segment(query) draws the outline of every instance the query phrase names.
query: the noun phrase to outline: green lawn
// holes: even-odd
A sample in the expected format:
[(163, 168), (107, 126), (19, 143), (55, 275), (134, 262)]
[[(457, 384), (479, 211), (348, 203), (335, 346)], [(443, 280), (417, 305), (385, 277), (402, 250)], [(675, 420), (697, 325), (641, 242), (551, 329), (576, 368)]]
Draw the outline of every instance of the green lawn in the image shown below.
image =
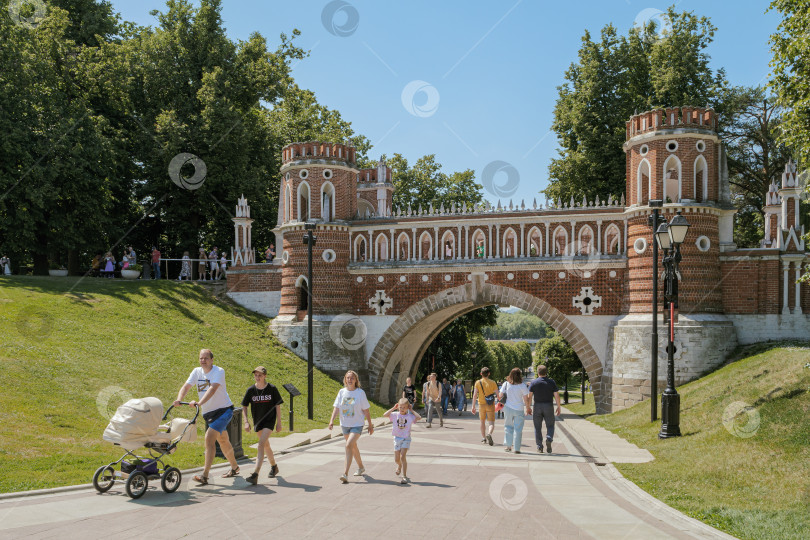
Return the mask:
[(810, 537), (810, 344), (757, 345), (743, 350), (735, 361), (707, 376), (680, 387), (682, 437), (665, 440), (657, 439), (660, 423), (650, 423), (648, 401), (609, 415), (587, 417), (592, 421), (649, 450), (657, 458), (649, 463), (616, 465), (624, 475), (657, 498), (689, 515), (742, 539), (805, 539)]
[[(251, 371), (257, 364), (268, 367), (268, 380), (277, 385), (290, 382), (306, 394), (306, 363), (282, 347), (268, 329), (269, 319), (217, 300), (201, 286), (185, 283), (67, 278), (14, 277), (0, 279), (0, 366), (0, 422), (0, 493), (89, 482), (96, 467), (121, 456), (121, 451), (100, 437), (115, 409), (128, 397), (158, 396), (167, 406), (197, 363), (198, 350), (203, 347), (213, 349), (216, 364), (226, 369), (229, 394), (238, 403), (247, 387), (253, 383)], [(314, 373), (315, 420), (306, 420), (306, 395), (296, 398), (296, 432), (326, 426), (332, 409), (331, 404), (341, 385), (321, 372)], [(202, 465), (202, 436), (197, 442), (182, 444), (168, 462), (181, 468)], [(256, 453), (247, 446), (256, 442), (255, 434), (244, 434), (243, 445), (249, 455)], [(374, 403), (371, 415), (380, 416), (385, 410)], [(284, 414), (284, 426), (288, 428), (288, 415)]]

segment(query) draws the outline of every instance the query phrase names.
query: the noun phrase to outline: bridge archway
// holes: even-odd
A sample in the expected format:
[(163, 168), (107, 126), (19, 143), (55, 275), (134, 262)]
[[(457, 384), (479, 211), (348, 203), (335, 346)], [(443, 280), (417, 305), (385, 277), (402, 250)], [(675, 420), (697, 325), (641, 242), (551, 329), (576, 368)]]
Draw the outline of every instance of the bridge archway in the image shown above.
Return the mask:
[(414, 303), (390, 325), (377, 343), (368, 361), (371, 386), (376, 400), (383, 402), (392, 402), (407, 377), (415, 375), (420, 360), (436, 336), (455, 319), (471, 311), (489, 305), (509, 305), (518, 307), (542, 319), (564, 337), (576, 352), (583, 364), (591, 382), (597, 411), (607, 411), (607, 406), (603, 402), (602, 365), (596, 353), (586, 337), (564, 314), (539, 297), (516, 289), (485, 283), (483, 275), (473, 274), (471, 283), (444, 290)]

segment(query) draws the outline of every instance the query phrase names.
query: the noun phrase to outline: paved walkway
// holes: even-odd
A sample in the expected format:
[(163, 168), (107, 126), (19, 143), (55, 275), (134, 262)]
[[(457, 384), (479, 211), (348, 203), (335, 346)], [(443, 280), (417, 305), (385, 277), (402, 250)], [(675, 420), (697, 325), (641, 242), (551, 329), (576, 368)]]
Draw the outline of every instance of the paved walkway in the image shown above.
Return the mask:
[[(242, 477), (219, 479), (224, 469), (214, 469), (213, 484), (198, 488), (187, 473), (179, 490), (169, 496), (153, 485), (140, 500), (131, 500), (124, 493), (123, 484), (117, 484), (105, 495), (90, 489), (0, 500), (0, 538), (177, 538), (201, 534), (213, 538), (259, 538), (269, 536), (335, 538), (363, 537), (408, 538), (517, 538), (588, 538), (643, 539), (731, 538), (664, 505), (621, 477), (609, 461), (644, 461), (653, 458), (648, 453), (567, 412), (559, 423), (552, 454), (538, 455), (534, 449), (534, 433), (530, 421), (526, 425), (521, 456), (504, 452), (502, 421), (496, 426), (495, 446), (481, 445), (478, 421), (466, 413), (462, 418), (451, 413), (443, 428), (418, 424), (414, 429), (408, 473), (413, 483), (402, 486), (394, 473), (390, 426), (380, 427), (371, 438), (364, 434), (359, 443), (368, 474), (362, 478), (351, 477), (348, 486), (340, 483), (344, 454), (341, 436), (320, 441), (330, 434), (320, 430), (310, 435), (311, 444), (293, 448), (278, 457), (280, 477), (268, 480), (266, 462), (259, 485), (251, 487), (243, 478), (252, 471), (251, 463), (242, 463)], [(283, 446), (305, 440), (308, 436), (296, 435)], [(604, 441), (607, 452), (597, 450)]]

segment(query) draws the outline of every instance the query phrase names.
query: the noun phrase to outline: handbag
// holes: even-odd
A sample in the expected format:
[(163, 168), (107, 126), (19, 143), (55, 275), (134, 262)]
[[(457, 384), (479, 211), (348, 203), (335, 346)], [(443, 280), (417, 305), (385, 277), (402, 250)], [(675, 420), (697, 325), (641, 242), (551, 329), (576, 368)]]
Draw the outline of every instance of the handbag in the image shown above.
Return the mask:
[[(484, 397), (486, 405), (492, 405), (495, 403), (496, 393), (491, 393), (493, 394), (485, 395)], [(483, 385), (479, 380), (479, 385), (481, 389), (481, 393), (483, 394)]]
[[(504, 406), (507, 400), (507, 392), (505, 391), (503, 391), (499, 400), (498, 400), (500, 405)], [(509, 384), (507, 383), (506, 383), (507, 385)]]

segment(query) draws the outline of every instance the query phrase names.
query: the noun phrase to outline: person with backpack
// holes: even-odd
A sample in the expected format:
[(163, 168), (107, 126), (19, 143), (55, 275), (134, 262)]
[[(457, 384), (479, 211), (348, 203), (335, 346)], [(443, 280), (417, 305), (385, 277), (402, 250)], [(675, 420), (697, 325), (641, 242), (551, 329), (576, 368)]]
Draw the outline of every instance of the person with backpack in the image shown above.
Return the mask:
[(525, 415), (531, 413), (530, 394), (522, 379), (522, 372), (520, 368), (514, 367), (500, 389), (501, 397), (505, 396), (505, 401), (503, 409), (505, 415), (504, 430), (504, 442), (506, 452), (511, 452), (514, 443), (514, 454), (521, 454), (522, 432), (525, 420)]
[(482, 378), (475, 382), (472, 400), (472, 415), (476, 414), (476, 404), (479, 410), (480, 426), (482, 437), (482, 443), (493, 446), (492, 434), (494, 430), (495, 416), (495, 404), (498, 392), (498, 387), (496, 383), (489, 378), (491, 372), (488, 367), (483, 367), (480, 373)]

